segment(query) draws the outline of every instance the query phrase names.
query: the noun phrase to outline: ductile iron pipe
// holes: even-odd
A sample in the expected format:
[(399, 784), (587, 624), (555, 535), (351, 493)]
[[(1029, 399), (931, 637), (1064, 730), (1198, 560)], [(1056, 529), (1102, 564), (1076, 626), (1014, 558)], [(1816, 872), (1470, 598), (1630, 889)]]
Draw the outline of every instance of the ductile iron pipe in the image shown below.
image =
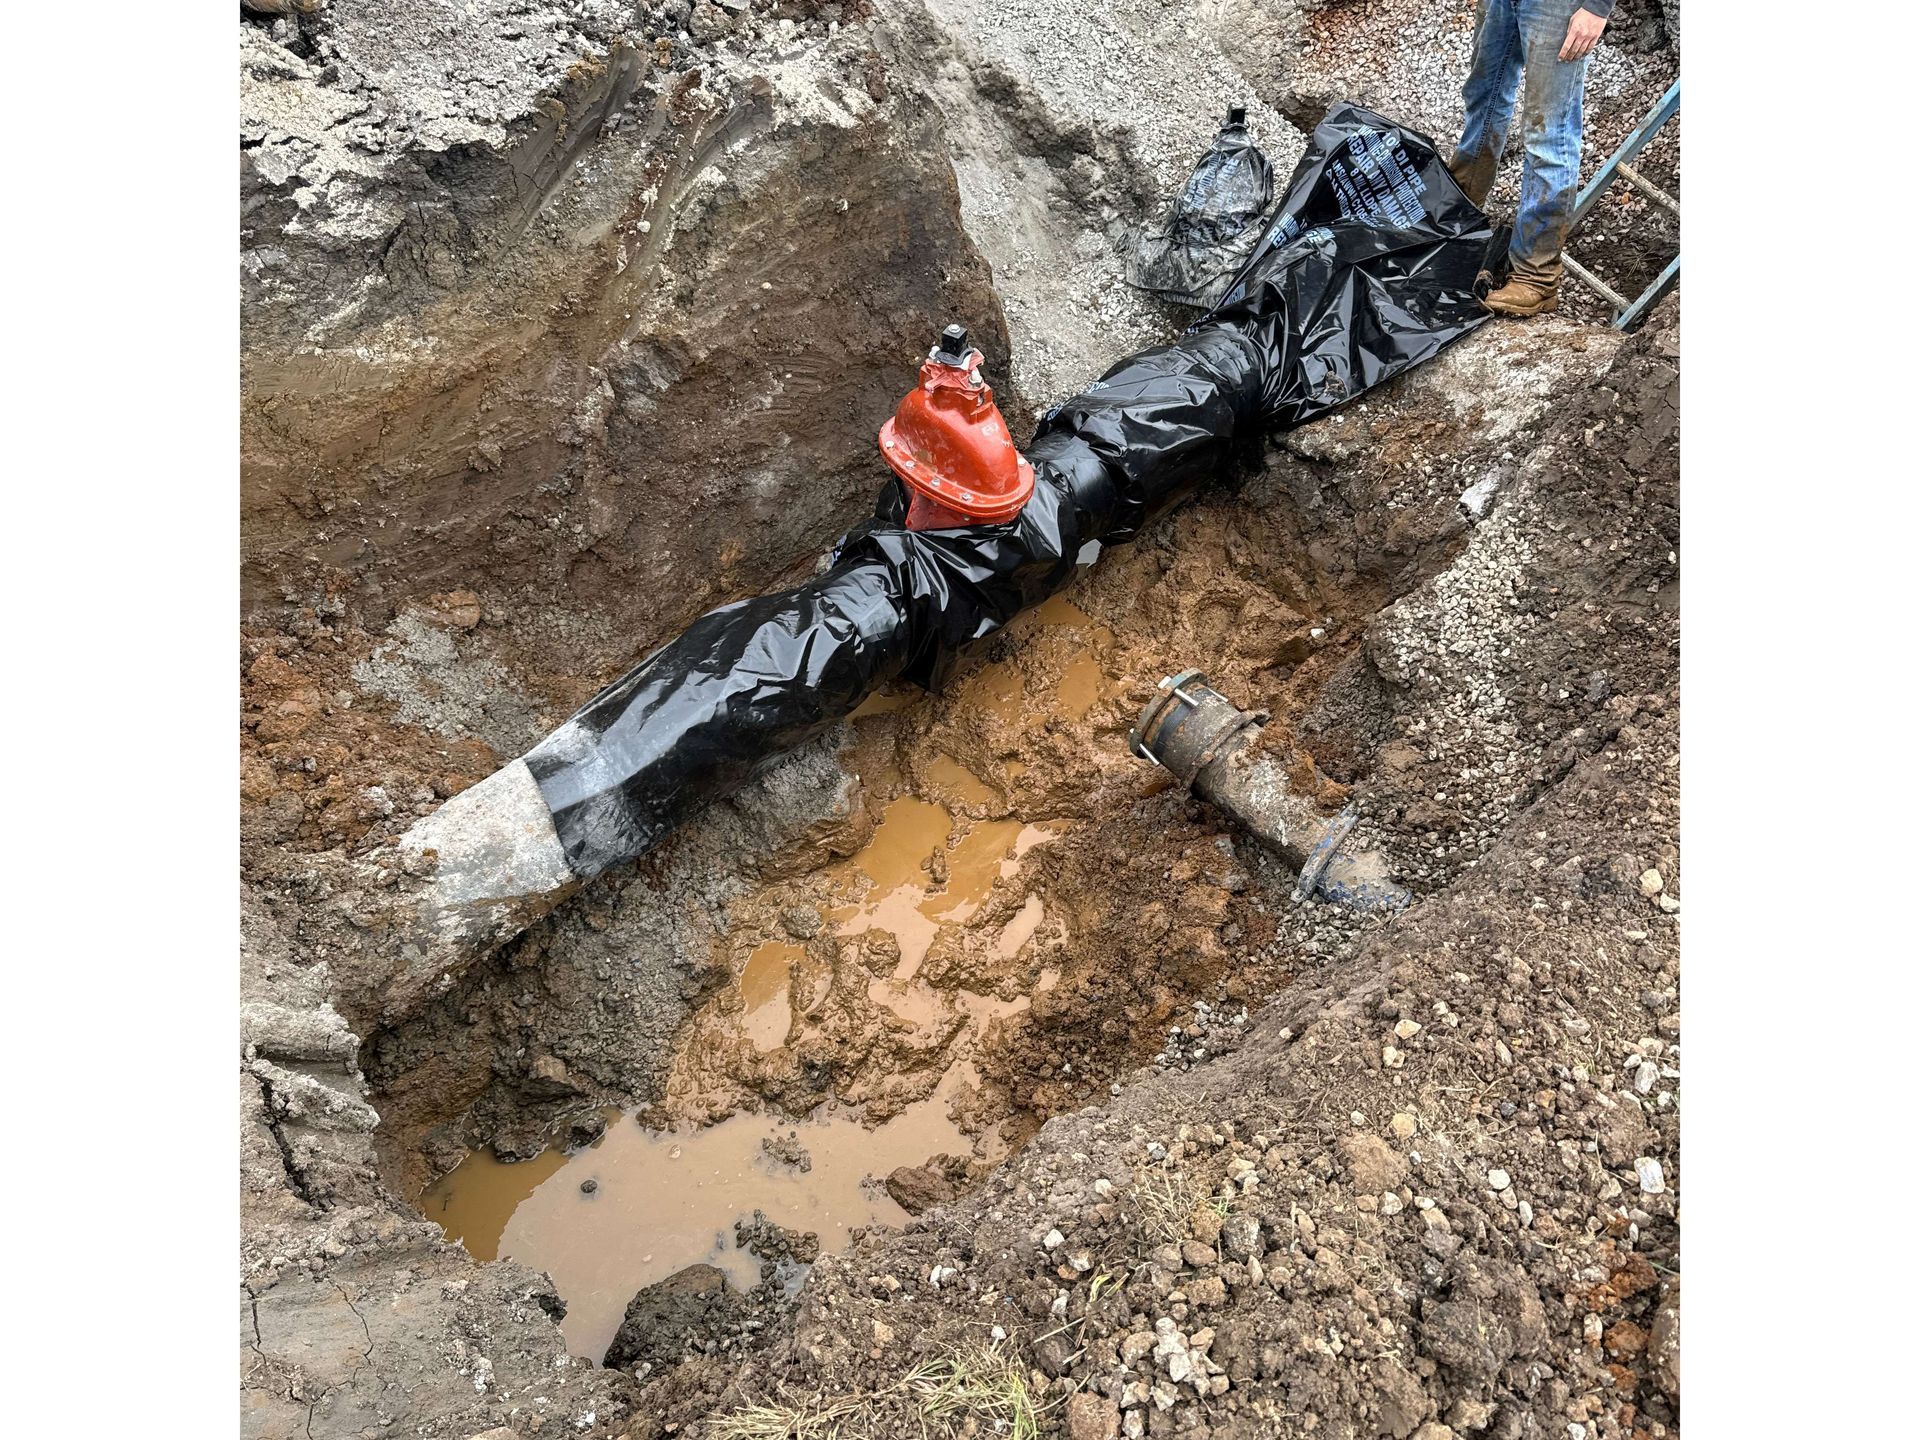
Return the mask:
[(1348, 848), (1357, 816), (1350, 808), (1327, 818), (1288, 782), (1289, 756), (1256, 743), (1269, 714), (1243, 710), (1210, 686), (1201, 670), (1191, 669), (1163, 679), (1128, 737), (1133, 754), (1158, 764), (1272, 848), (1299, 875), (1292, 896), (1297, 903), (1311, 897), (1362, 912), (1396, 912), (1410, 903), (1410, 894), (1394, 881), (1384, 858), (1377, 851)]

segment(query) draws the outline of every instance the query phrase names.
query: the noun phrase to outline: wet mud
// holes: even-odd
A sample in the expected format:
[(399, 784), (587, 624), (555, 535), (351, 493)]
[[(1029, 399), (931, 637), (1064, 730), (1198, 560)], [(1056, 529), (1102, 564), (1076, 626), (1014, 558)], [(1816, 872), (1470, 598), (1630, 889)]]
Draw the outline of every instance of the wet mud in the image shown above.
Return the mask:
[[(420, 1209), (479, 1260), (511, 1258), (548, 1275), (567, 1309), (560, 1325), (572, 1353), (598, 1362), (613, 1339), (634, 1293), (696, 1263), (715, 1266), (743, 1293), (761, 1283), (761, 1262), (739, 1242), (734, 1226), (759, 1212), (778, 1226), (816, 1236), (824, 1253), (844, 1251), (860, 1227), (877, 1223), (899, 1226), (909, 1217), (884, 1189), (884, 1177), (895, 1167), (919, 1165), (932, 1154), (972, 1151), (972, 1145), (946, 1117), (944, 1097), (940, 1093), (872, 1128), (848, 1112), (824, 1114), (796, 1123), (745, 1112), (709, 1126), (659, 1131), (617, 1114), (599, 1141), (571, 1155), (555, 1147), (528, 1161), (507, 1163), (475, 1151), (423, 1195)], [(791, 1266), (783, 1281), (796, 1287), (804, 1269)]]

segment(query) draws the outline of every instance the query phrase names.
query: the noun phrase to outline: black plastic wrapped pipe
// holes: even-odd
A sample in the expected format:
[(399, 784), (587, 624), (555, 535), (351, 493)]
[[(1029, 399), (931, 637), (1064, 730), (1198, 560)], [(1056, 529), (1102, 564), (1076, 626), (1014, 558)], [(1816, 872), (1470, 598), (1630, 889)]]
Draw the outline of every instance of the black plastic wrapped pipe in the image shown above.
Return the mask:
[(1037, 473), (1033, 498), (1010, 523), (916, 532), (901, 525), (897, 485), (890, 485), (872, 520), (846, 538), (830, 570), (798, 588), (712, 610), (605, 690), (526, 756), (573, 871), (584, 878), (646, 851), (700, 806), (739, 787), (760, 765), (850, 714), (871, 692), (897, 677), (937, 686), (961, 651), (1066, 584), (1087, 541), (1122, 542), (1179, 496), (1224, 473), (1237, 449), (1316, 417), (1429, 357), (1485, 320), (1474, 287), (1495, 235), (1486, 217), (1459, 192), (1430, 140), (1349, 104), (1326, 116), (1293, 176), (1276, 220), (1216, 309), (1175, 342), (1123, 359), (1084, 392), (1047, 413), (1026, 453)]

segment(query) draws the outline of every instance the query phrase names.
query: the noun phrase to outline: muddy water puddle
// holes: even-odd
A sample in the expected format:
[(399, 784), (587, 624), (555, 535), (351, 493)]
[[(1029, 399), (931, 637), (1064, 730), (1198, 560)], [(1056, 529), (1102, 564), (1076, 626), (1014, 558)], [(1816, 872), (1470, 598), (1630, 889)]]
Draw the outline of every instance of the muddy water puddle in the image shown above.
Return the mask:
[(1062, 595), (1054, 595), (1022, 620), (1036, 631), (1060, 630), (1070, 632), (1075, 652), (1060, 665), (1057, 678), (1042, 680), (1030, 688), (1020, 669), (1010, 665), (992, 666), (979, 676), (980, 700), (989, 712), (1004, 721), (1013, 722), (1030, 713), (1056, 715), (1076, 721), (1085, 717), (1099, 702), (1117, 692), (1107, 661), (1116, 641), (1115, 633)]
[[(979, 1090), (969, 1046), (1059, 981), (1046, 949), (1065, 940), (1065, 914), (1026, 875), (1034, 850), (1066, 833), (1071, 821), (1008, 812), (1021, 761), (986, 774), (946, 752), (921, 752), (910, 766), (882, 731), (868, 730), (866, 785), (883, 799), (871, 837), (856, 853), (751, 900), (722, 945), (735, 986), (687, 1032), (678, 1066), (697, 1095), (705, 1079), (734, 1084), (725, 1105), (755, 1106), (774, 1091), (728, 1079), (767, 1073), (839, 1035), (848, 1022), (843, 999), (822, 1010), (826, 997), (851, 994), (872, 1008), (852, 1021), (856, 1034), (877, 1021), (911, 1026), (913, 1063), (938, 1088), (873, 1129), (832, 1103), (812, 1121), (796, 1122), (743, 1109), (704, 1128), (659, 1131), (618, 1115), (594, 1146), (569, 1156), (556, 1150), (514, 1165), (477, 1151), (423, 1195), (422, 1209), (480, 1259), (509, 1257), (548, 1274), (569, 1308), (562, 1327), (575, 1354), (602, 1356), (635, 1292), (694, 1263), (712, 1263), (744, 1290), (759, 1282), (759, 1260), (735, 1244), (733, 1224), (759, 1210), (781, 1225), (818, 1234), (824, 1251), (842, 1250), (856, 1227), (907, 1219), (879, 1182), (893, 1169), (945, 1153), (997, 1159), (998, 1138), (965, 1134), (952, 1119)], [(1055, 715), (1078, 720), (1114, 690), (1103, 666), (1115, 636), (1071, 602), (1057, 596), (1021, 622), (1049, 645), (1042, 665), (986, 665), (967, 678), (967, 700), (1016, 725)], [(869, 699), (854, 720), (903, 711), (922, 696), (904, 685)], [(793, 1132), (810, 1168), (800, 1169), (764, 1148)], [(785, 926), (796, 907), (817, 917), (815, 928)], [(873, 933), (893, 940), (874, 969)], [(937, 984), (922, 972), (937, 944)]]
[[(823, 881), (833, 899), (822, 915), (836, 936), (850, 939), (878, 929), (893, 935), (901, 956), (891, 975), (875, 982), (877, 987), (912, 982), (942, 928), (965, 925), (982, 907), (998, 882), (1015, 879), (1028, 852), (1065, 832), (1065, 822), (1029, 823), (1015, 819), (968, 820), (931, 801), (907, 793), (888, 802), (869, 842), (849, 860), (828, 868)], [(778, 1045), (792, 1032), (791, 976), (807, 955), (804, 945), (767, 939), (751, 947), (737, 976), (743, 1030), (762, 1051)], [(1028, 894), (1014, 917), (999, 929), (993, 947), (999, 958), (1011, 960), (1039, 928), (1047, 913), (1041, 895)], [(954, 792), (966, 793), (983, 784), (943, 756), (947, 767), (930, 766)], [(874, 990), (875, 998), (892, 1006), (899, 997)]]
[[(1064, 821), (1032, 822), (1007, 813), (1013, 786), (1027, 767), (1016, 759), (985, 777), (944, 750), (920, 756), (909, 775), (895, 751), (862, 749), (862, 776), (872, 792), (887, 796), (870, 839), (856, 854), (814, 875), (803, 890), (830, 936), (844, 941), (884, 931), (898, 946), (898, 962), (860, 983), (870, 1004), (930, 1035), (961, 1019), (977, 1039), (992, 1022), (1024, 1011), (1031, 997), (1007, 994), (1022, 950), (1044, 931), (1064, 941), (1063, 918), (1050, 915), (1044, 895), (1014, 888), (1030, 850), (1064, 832)], [(1063, 596), (1054, 596), (1018, 622), (1038, 634), (1052, 634), (1055, 662), (1035, 669), (1015, 664), (983, 665), (964, 680), (965, 701), (1013, 725), (1038, 715), (1079, 719), (1116, 688), (1102, 663), (1115, 644), (1114, 633)], [(734, 1032), (761, 1054), (807, 1039), (806, 1010), (834, 983), (812, 968), (814, 995), (795, 994), (793, 976), (806, 972), (807, 947), (772, 936), (764, 917), (743, 922), (731, 945), (739, 1006)], [(979, 956), (989, 973), (980, 989), (929, 986), (920, 975), (930, 952), (945, 932), (958, 932), (969, 955)], [(905, 687), (871, 697), (854, 719), (902, 710), (918, 692)], [(1003, 884), (1008, 889), (990, 927), (975, 933), (976, 921)]]
[[(849, 862), (836, 887), (859, 895), (831, 906), (825, 915), (837, 936), (851, 938), (878, 929), (892, 934), (901, 955), (891, 975), (875, 980), (868, 993), (878, 1002), (919, 1024), (938, 1017), (927, 1010), (940, 1002), (932, 993), (910, 997), (907, 989), (915, 980), (936, 938), (944, 928), (965, 926), (987, 902), (997, 884), (1016, 880), (1027, 851), (1061, 833), (1061, 827), (1038, 826), (1011, 819), (958, 822), (943, 808), (912, 796), (902, 796), (889, 804), (870, 842)], [(1010, 950), (996, 940), (997, 957), (1011, 961), (1045, 916), (1044, 899), (1036, 893), (1023, 898), (1020, 914), (999, 933), (1004, 936), (1024, 931)], [(862, 895), (847, 880), (862, 875), (870, 883)]]
[[(846, 1111), (799, 1123), (748, 1113), (685, 1132), (648, 1130), (626, 1116), (614, 1119), (600, 1141), (570, 1156), (553, 1149), (525, 1162), (503, 1163), (484, 1151), (475, 1151), (423, 1195), (420, 1209), (479, 1260), (509, 1258), (548, 1274), (568, 1309), (561, 1326), (572, 1352), (597, 1361), (604, 1355), (635, 1292), (693, 1264), (712, 1264), (744, 1291), (760, 1282), (759, 1260), (735, 1243), (733, 1223), (759, 1210), (781, 1226), (817, 1234), (824, 1252), (842, 1251), (856, 1227), (907, 1220), (880, 1183), (897, 1166), (922, 1164), (931, 1154), (972, 1154), (975, 1147), (947, 1116), (953, 1085), (964, 1083), (959, 1067), (934, 1095), (871, 1130)], [(790, 1135), (804, 1152), (805, 1170), (788, 1161), (803, 1158), (786, 1146)], [(788, 1158), (768, 1152), (770, 1141)]]
[(770, 941), (757, 946), (750, 955), (739, 981), (744, 1016), (743, 1029), (756, 1048), (763, 1051), (774, 1049), (784, 1043), (791, 1030), (791, 978), (793, 966), (805, 958), (804, 947), (780, 941)]

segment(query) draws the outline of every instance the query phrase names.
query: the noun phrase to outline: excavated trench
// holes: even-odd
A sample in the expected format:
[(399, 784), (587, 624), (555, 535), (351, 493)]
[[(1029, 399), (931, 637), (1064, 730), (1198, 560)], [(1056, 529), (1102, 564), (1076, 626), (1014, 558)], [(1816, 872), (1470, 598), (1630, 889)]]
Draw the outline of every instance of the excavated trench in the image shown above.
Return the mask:
[[(936, 697), (905, 685), (876, 696), (825, 742), (791, 763), (820, 818), (764, 855), (721, 852), (699, 826), (606, 887), (592, 887), (420, 1015), (368, 1039), (385, 1177), (480, 1260), (509, 1257), (549, 1274), (568, 1309), (562, 1325), (574, 1353), (600, 1359), (636, 1291), (703, 1263), (769, 1302), (796, 1288), (811, 1241), (756, 1260), (757, 1215), (838, 1251), (866, 1224), (898, 1224), (978, 1178), (1053, 1115), (1095, 1100), (1140, 1064), (1188, 1064), (1232, 1046), (1248, 1011), (1284, 988), (1301, 959), (1363, 922), (1288, 899), (1289, 872), (1126, 746), (1127, 729), (1160, 677), (1199, 663), (1228, 692), (1273, 714), (1276, 739), (1300, 745), (1299, 775), (1331, 807), (1369, 766), (1368, 750), (1392, 730), (1384, 689), (1360, 650), (1367, 619), (1445, 564), (1462, 527), (1453, 519), (1415, 540), (1362, 536), (1342, 503), (1319, 503), (1310, 522), (1294, 498), (1319, 466), (1276, 451), (1261, 474), (1164, 518), (986, 644)], [(600, 1042), (644, 1005), (677, 1015), (651, 1062), (610, 1063)], [(637, 998), (630, 977), (661, 965), (669, 932), (679, 968), (673, 999)], [(591, 938), (601, 982), (572, 987), (577, 935)], [(676, 874), (706, 868), (727, 882), (690, 903)]]
[[(726, 6), (730, 36), (690, 35), (654, 0), (626, 18), (479, 1), (458, 22), (424, 7), (335, 0), (314, 16), (243, 22), (244, 413), (242, 1358), (248, 1435), (672, 1434), (721, 1404), (727, 1368), (784, 1356), (830, 1393), (894, 1368), (845, 1299), (868, 1278), (807, 1267), (872, 1225), (918, 1228), (865, 1247), (920, 1305), (886, 1317), (905, 1336), (1005, 1320), (1036, 1293), (1006, 1236), (1031, 1221), (1073, 1229), (1036, 1166), (1095, 1183), (1088, 1126), (1146, 1141), (1243, 1117), (1237, 1102), (1170, 1108), (1162, 1093), (1231, 1073), (1248, 1014), (1282, 1002), (1267, 1031), (1351, 989), (1355, 936), (1382, 922), (1291, 901), (1292, 874), (1125, 744), (1159, 677), (1195, 666), (1304, 757), (1294, 776), (1329, 808), (1348, 803), (1421, 901), (1389, 943), (1446, 950), (1442, 893), (1498, 844), (1514, 812), (1662, 690), (1676, 542), (1660, 497), (1655, 402), (1631, 388), (1623, 437), (1606, 377), (1620, 337), (1559, 319), (1485, 328), (1402, 379), (1270, 445), (1261, 463), (1157, 521), (968, 655), (940, 695), (897, 687), (461, 974), (399, 993), (380, 905), (353, 867), (552, 730), (607, 680), (714, 604), (801, 581), (822, 544), (867, 513), (882, 472), (872, 438), (941, 322), (972, 324), (1019, 437), (1042, 406), (1180, 323), (1121, 284), (1121, 258), (1233, 104), (1246, 103), (1281, 175), (1328, 103), (1357, 95), (1443, 140), (1456, 131), (1468, 17), (1383, 6), (887, 3)], [(1393, 1010), (1260, 1080), (1270, 1184), (1321, 1175), (1313, 1137), (1345, 1125)], [(634, 1295), (704, 1263), (747, 1297), (640, 1356), (606, 1352)], [(1590, 91), (1590, 162), (1669, 84), (1678, 52), (1608, 48)], [(1362, 1414), (1304, 1341), (1261, 1393), (1305, 1390), (1334, 1430)], [(1622, 285), (1672, 251), (1663, 234), (1614, 265), (1611, 244), (1644, 227), (1628, 196), (1580, 251)], [(963, 1220), (990, 1235), (963, 1289), (930, 1296), (961, 1244), (936, 1209), (972, 1188), (999, 1189)], [(1676, 857), (1611, 815), (1582, 853), (1609, 856), (1644, 909), (1628, 850), (1674, 878)], [(1389, 1257), (1378, 1299), (1394, 1310), (1433, 1277), (1430, 1245)], [(1580, 856), (1544, 846), (1527, 860), (1564, 909)], [(1244, 1296), (1232, 1322), (1278, 1338), (1319, 1333)], [(1678, 194), (1678, 131), (1643, 154), (1646, 173)], [(1393, 1004), (1462, 996), (1396, 975)], [(1316, 1212), (1329, 1240), (1355, 1225), (1345, 1198)], [(1611, 456), (1655, 478), (1625, 503)], [(823, 1329), (848, 1330), (851, 1358), (821, 1363)], [(1458, 1223), (1475, 1198), (1429, 1173)], [(1115, 1254), (1144, 1260), (1145, 1236), (1114, 1228)], [(1562, 991), (1525, 1010), (1550, 1037)]]

